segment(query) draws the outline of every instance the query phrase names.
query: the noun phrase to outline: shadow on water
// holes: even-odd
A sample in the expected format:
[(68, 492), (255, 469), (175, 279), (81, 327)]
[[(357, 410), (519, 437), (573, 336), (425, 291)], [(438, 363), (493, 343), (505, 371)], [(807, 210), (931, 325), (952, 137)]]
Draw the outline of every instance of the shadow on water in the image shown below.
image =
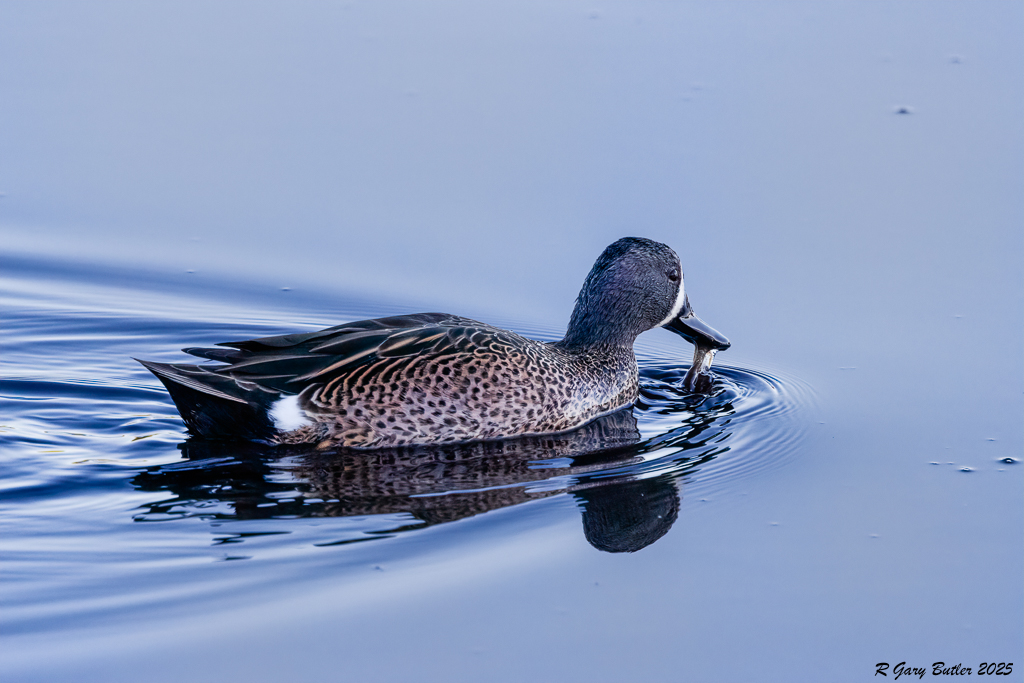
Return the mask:
[(429, 447), (408, 447), (373, 451), (327, 450), (191, 439), (179, 445), (185, 461), (150, 468), (134, 476), (131, 483), (142, 491), (166, 491), (174, 497), (145, 505), (134, 519), (142, 522), (198, 517), (213, 521), (313, 517), (361, 517), (405, 513), (409, 523), (372, 534), (322, 545), (338, 545), (438, 525), (557, 494), (572, 494), (581, 511), (586, 539), (597, 549), (608, 552), (633, 552), (648, 546), (666, 534), (678, 517), (683, 482), (692, 474), (730, 450), (738, 404), (750, 403), (746, 394), (755, 375), (728, 369), (718, 376), (708, 395), (687, 394), (680, 388), (686, 367), (651, 366), (643, 368), (641, 397), (634, 408), (607, 415), (577, 430), (563, 434)]

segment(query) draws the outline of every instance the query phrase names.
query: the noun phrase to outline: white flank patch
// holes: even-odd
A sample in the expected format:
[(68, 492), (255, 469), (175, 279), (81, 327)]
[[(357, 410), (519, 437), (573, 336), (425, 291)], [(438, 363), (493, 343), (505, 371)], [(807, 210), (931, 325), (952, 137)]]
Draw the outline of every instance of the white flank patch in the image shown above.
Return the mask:
[(671, 322), (679, 313), (683, 306), (685, 301), (684, 281), (681, 275), (676, 299), (672, 309), (668, 316), (655, 327), (661, 327)]
[(297, 395), (292, 395), (280, 399), (273, 403), (268, 413), (276, 429), (283, 432), (288, 432), (312, 423), (299, 407), (299, 399)]

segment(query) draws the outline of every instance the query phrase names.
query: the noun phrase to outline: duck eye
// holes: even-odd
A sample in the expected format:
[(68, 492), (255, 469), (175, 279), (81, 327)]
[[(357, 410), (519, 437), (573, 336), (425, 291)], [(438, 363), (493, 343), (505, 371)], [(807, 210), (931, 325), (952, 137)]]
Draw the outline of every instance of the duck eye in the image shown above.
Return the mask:
[(674, 282), (678, 282), (680, 278), (678, 271), (668, 271), (667, 275), (670, 281)]

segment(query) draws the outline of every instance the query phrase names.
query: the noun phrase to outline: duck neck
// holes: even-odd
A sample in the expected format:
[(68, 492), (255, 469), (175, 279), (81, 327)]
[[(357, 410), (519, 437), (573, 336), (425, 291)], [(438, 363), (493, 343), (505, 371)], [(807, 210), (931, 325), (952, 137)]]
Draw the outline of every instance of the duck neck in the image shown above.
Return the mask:
[(621, 322), (589, 312), (580, 311), (578, 306), (573, 314), (564, 338), (556, 344), (565, 351), (609, 353), (615, 355), (624, 350), (631, 354), (633, 345), (641, 330), (633, 330), (622, 326)]

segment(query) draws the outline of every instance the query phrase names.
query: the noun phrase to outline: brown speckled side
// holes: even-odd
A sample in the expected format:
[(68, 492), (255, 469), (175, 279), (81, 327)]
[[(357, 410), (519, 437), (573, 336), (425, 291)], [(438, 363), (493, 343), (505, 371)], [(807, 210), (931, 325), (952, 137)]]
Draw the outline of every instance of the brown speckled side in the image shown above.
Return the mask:
[(443, 340), (427, 354), (394, 358), (379, 358), (353, 371), (307, 389), (300, 397), (300, 406), (315, 424), (278, 436), (281, 443), (312, 442), (361, 448), (467, 441), (563, 431), (577, 427), (601, 415), (631, 404), (637, 398), (638, 382), (637, 365), (631, 348), (609, 347), (567, 350), (467, 319), (451, 316), (424, 329), (430, 334), (447, 327)]

